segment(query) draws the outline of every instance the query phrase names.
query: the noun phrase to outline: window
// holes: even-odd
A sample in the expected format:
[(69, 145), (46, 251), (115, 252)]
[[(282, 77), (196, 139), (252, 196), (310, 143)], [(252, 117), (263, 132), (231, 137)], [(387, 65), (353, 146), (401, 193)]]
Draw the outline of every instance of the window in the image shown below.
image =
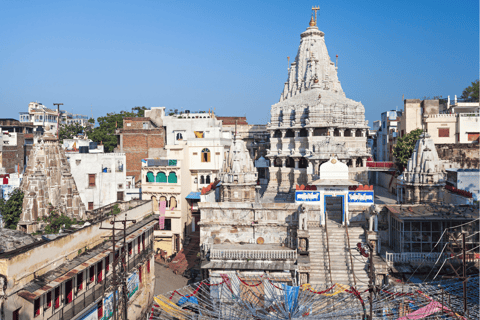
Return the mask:
[(480, 134), (478, 133), (467, 133), (468, 137), (468, 141), (475, 141), (479, 140)]
[(140, 241), (140, 237), (138, 237), (137, 240), (137, 254), (141, 252), (140, 243), (141, 239)]
[(210, 162), (210, 150), (208, 148), (204, 148), (201, 153), (201, 162)]
[(15, 320), (19, 320), (19, 313), (21, 308), (16, 309), (15, 311), (13, 311), (12, 315), (12, 319)]
[(133, 247), (131, 242), (129, 243), (128, 244), (128, 251), (129, 255), (132, 255), (132, 247)]
[(50, 290), (48, 293), (47, 291), (46, 298), (46, 309), (49, 309), (52, 305), (52, 293)]
[(76, 288), (77, 293), (83, 289), (83, 272), (80, 272), (77, 276), (77, 290)]
[(202, 174), (202, 176), (200, 176), (200, 184), (205, 184), (205, 178)]
[(109, 271), (110, 266), (109, 261), (109, 256), (110, 255), (106, 256), (105, 261), (105, 272), (108, 273)]
[(89, 277), (90, 275), (89, 281), (90, 283), (94, 282), (95, 278), (95, 267), (93, 264), (89, 269)]
[(147, 273), (150, 273), (150, 261), (149, 259), (146, 263), (147, 271)]
[(171, 219), (165, 219), (164, 228), (164, 230), (169, 231), (171, 231)]
[(206, 177), (206, 184), (210, 184), (211, 180), (210, 176), (208, 174)]
[(167, 181), (167, 177), (165, 173), (163, 172), (159, 172), (156, 177), (156, 182), (159, 183), (166, 183)]
[(88, 202), (88, 210), (93, 210), (94, 208), (94, 203), (92, 202)]
[(143, 129), (148, 129), (148, 123), (143, 123)]
[(177, 203), (176, 198), (172, 196), (170, 199), (170, 209), (173, 209), (177, 207)]
[(438, 128), (438, 137), (449, 137), (449, 128)]
[(68, 304), (72, 302), (73, 300), (73, 280), (71, 279), (65, 282), (65, 304)]
[(177, 133), (176, 136), (176, 140), (183, 140), (183, 136), (182, 133)]
[(89, 187), (95, 187), (95, 174), (90, 174), (88, 175), (89, 179)]
[(155, 182), (155, 180), (153, 172), (148, 172), (146, 178), (146, 182)]
[(123, 201), (124, 199), (124, 195), (123, 191), (118, 191), (117, 194), (117, 201)]
[(142, 268), (140, 265), (138, 270), (139, 274), (139, 282), (142, 283)]
[(177, 183), (177, 176), (175, 172), (170, 172), (168, 178), (168, 183)]
[(142, 234), (142, 251), (146, 250), (145, 249), (145, 234), (146, 233)]
[(194, 131), (195, 137), (196, 138), (204, 138), (204, 132), (198, 131)]
[(102, 299), (98, 302), (97, 307), (97, 317), (98, 319), (102, 319), (104, 317), (103, 310), (103, 301)]
[(97, 265), (97, 283), (100, 283), (103, 279), (103, 264), (101, 260)]
[(60, 295), (61, 293), (60, 286), (58, 287), (56, 287), (54, 291), (55, 295), (55, 301), (54, 308), (57, 309), (60, 307)]

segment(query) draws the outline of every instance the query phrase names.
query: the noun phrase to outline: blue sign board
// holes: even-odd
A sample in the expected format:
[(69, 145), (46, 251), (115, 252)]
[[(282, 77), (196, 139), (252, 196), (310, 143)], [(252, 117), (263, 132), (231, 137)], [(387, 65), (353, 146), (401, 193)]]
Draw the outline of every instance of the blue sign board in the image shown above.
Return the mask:
[(348, 194), (348, 202), (351, 203), (372, 204), (374, 203), (374, 191), (349, 191)]
[(295, 201), (298, 202), (320, 202), (320, 192), (318, 191), (296, 191), (295, 194)]

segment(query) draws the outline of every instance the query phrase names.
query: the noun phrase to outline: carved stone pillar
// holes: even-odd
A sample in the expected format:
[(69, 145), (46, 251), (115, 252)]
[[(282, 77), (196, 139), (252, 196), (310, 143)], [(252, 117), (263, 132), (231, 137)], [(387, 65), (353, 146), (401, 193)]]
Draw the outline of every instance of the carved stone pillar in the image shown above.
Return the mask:
[(294, 134), (295, 138), (297, 138), (299, 137), (300, 130), (296, 129), (294, 130), (295, 136)]
[(352, 167), (353, 168), (357, 167), (356, 166), (356, 162), (355, 158), (353, 158), (351, 159)]
[(362, 159), (362, 166), (365, 167), (367, 166), (367, 159), (368, 158), (364, 157)]
[(361, 131), (362, 133), (362, 137), (366, 137), (366, 134), (367, 130), (366, 129), (362, 129)]
[(281, 160), (282, 164), (282, 167), (286, 167), (286, 158), (282, 158)]
[(299, 159), (297, 158), (294, 159), (295, 165), (295, 169), (298, 169), (299, 167)]
[(338, 129), (339, 131), (340, 137), (344, 137), (344, 133), (345, 129)]
[(280, 130), (282, 135), (282, 139), (285, 138), (286, 132), (288, 130)]
[(357, 129), (350, 129), (351, 131), (351, 136), (354, 137), (355, 137)]
[(333, 137), (334, 135), (334, 128), (328, 128), (328, 136), (329, 136)]
[(319, 175), (319, 165), (320, 161), (319, 160), (315, 160), (314, 163), (314, 174)]
[(308, 128), (308, 136), (311, 137), (313, 136), (314, 128)]
[(420, 198), (420, 188), (417, 186), (415, 186), (414, 191), (414, 202), (415, 204), (419, 204), (421, 199)]

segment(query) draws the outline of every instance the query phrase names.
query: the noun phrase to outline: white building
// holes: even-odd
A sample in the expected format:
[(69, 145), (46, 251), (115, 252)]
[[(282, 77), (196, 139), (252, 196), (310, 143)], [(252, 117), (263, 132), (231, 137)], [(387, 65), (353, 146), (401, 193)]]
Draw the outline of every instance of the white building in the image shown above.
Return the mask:
[(402, 113), (401, 111), (391, 110), (382, 113), (380, 127), (377, 131), (377, 146), (376, 151), (377, 153), (375, 159), (377, 161), (393, 161), (393, 146), (396, 141), (398, 132), (398, 124), (399, 120), (398, 117), (400, 117)]
[[(28, 108), (28, 112), (19, 112), (20, 116), (19, 117), (19, 122), (26, 122), (33, 123), (33, 125), (37, 127), (42, 127), (46, 131), (56, 135), (57, 131), (58, 111), (53, 109), (48, 108), (42, 104), (37, 102), (30, 102)], [(88, 122), (89, 118), (87, 116), (79, 114), (74, 114), (67, 112), (64, 110), (60, 110), (60, 117), (59, 121), (61, 125), (77, 123), (84, 127), (88, 126), (93, 127), (93, 124)]]
[(165, 107), (151, 109), (145, 112), (145, 117), (150, 117), (153, 122), (162, 122), (165, 128), (167, 156), (156, 159), (146, 159), (142, 166), (141, 180), (142, 184), (142, 199), (146, 200), (153, 199), (157, 213), (160, 201), (166, 201), (165, 229), (155, 231), (155, 248), (165, 250), (169, 255), (182, 249), (182, 241), (186, 233), (198, 232), (198, 223), (200, 218), (197, 206), (189, 205), (186, 199), (191, 193), (197, 193), (220, 177), (221, 170), (226, 160), (232, 141), (232, 132), (223, 131), (221, 121), (217, 120), (213, 113), (187, 113), (165, 116)]
[[(70, 165), (71, 171), (82, 201), (86, 206), (87, 210), (92, 210), (109, 204), (118, 201), (130, 200), (126, 198), (127, 185), (126, 168), (125, 170), (126, 157), (124, 153), (104, 153), (84, 146), (85, 149), (77, 150), (66, 150), (66, 155)], [(87, 143), (84, 141), (78, 144)]]

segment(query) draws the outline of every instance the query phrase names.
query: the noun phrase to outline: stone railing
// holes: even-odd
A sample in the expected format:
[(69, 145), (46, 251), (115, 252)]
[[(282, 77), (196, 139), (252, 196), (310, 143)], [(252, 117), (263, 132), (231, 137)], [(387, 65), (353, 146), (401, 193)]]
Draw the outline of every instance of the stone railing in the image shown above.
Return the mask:
[(460, 116), (463, 117), (479, 117), (480, 115), (480, 113), (461, 113)]
[(428, 118), (444, 118), (453, 117), (457, 117), (457, 114), (430, 114), (432, 115), (427, 115)]
[(235, 260), (297, 260), (297, 252), (294, 250), (232, 250), (210, 249), (210, 259)]
[[(438, 259), (440, 257), (440, 253), (420, 253), (414, 252), (396, 253), (392, 253), (386, 252), (384, 257), (386, 261), (388, 266), (392, 266), (395, 262), (396, 263), (423, 262), (421, 261), (431, 262), (435, 263)], [(444, 252), (443, 254), (442, 261), (448, 257)]]

